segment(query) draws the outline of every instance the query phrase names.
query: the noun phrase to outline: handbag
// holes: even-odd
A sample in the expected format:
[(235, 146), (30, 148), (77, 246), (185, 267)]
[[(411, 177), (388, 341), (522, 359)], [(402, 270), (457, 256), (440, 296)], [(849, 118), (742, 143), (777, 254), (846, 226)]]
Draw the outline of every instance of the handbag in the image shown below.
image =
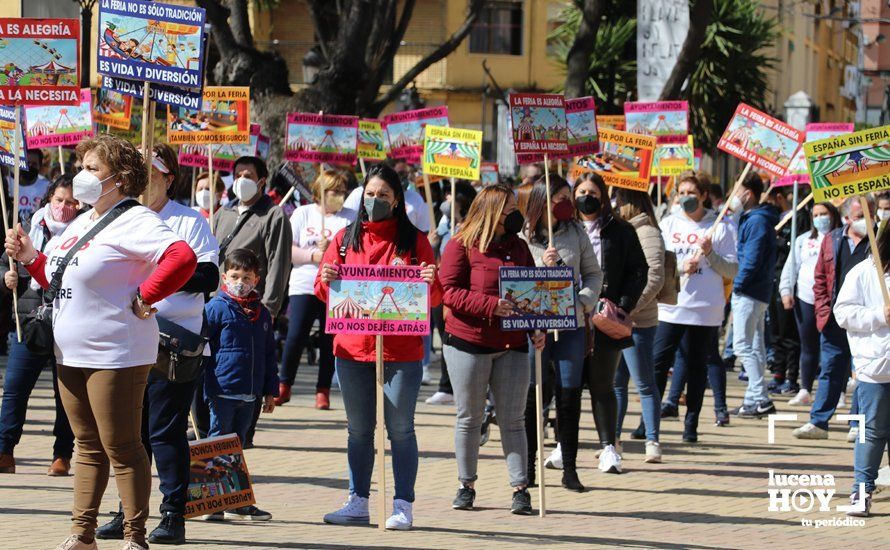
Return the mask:
[(54, 353), (53, 320), (53, 302), (61, 287), (62, 277), (69, 263), (77, 252), (98, 233), (125, 212), (131, 208), (140, 204), (136, 200), (130, 199), (116, 205), (71, 248), (62, 260), (53, 274), (48, 288), (43, 295), (42, 304), (35, 310), (28, 314), (22, 327), (22, 341), (32, 353), (48, 355)]
[(593, 323), (596, 329), (613, 339), (618, 340), (624, 339), (630, 337), (632, 333), (633, 323), (630, 319), (629, 315), (616, 306), (616, 304), (607, 298), (600, 298), (592, 317)]
[(153, 367), (165, 376), (171, 382), (185, 383), (195, 380), (201, 374), (203, 365), (203, 352), (208, 340), (203, 334), (206, 321), (202, 324), (202, 334), (197, 334), (163, 317), (157, 316), (159, 331), (159, 340), (158, 359)]

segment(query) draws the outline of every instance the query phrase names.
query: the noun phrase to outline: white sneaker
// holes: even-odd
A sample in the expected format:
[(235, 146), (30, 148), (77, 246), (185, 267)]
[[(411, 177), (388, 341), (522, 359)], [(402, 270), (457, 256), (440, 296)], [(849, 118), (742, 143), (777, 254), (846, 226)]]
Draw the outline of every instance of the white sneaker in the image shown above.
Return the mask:
[(599, 468), (602, 472), (620, 474), (621, 472), (621, 458), (614, 445), (607, 445), (600, 454), (599, 459)]
[(91, 543), (84, 543), (75, 535), (71, 535), (57, 547), (56, 550), (99, 550), (95, 540)]
[(348, 499), (340, 509), (334, 512), (326, 514), (322, 520), (326, 523), (341, 525), (365, 525), (369, 524), (369, 502), (368, 498), (361, 497), (354, 494), (350, 494)]
[(425, 364), (422, 368), (422, 372), (423, 370), (421, 385), (430, 385), (432, 382), (432, 377), (429, 371), (429, 366)]
[[(623, 448), (622, 444), (620, 440), (618, 440), (614, 446), (616, 451), (619, 455), (623, 454)], [(606, 448), (598, 450), (595, 454), (595, 458), (599, 458), (602, 453), (603, 453), (605, 449)]]
[(843, 408), (846, 406), (845, 393), (841, 393), (838, 401), (837, 406), (838, 409)]
[(809, 391), (805, 389), (801, 389), (796, 396), (789, 400), (788, 404), (792, 406), (809, 406), (812, 402), (812, 397)]
[(547, 458), (544, 463), (545, 468), (550, 469), (559, 470), (563, 470), (563, 461), (560, 443), (556, 447)]
[(394, 499), (393, 504), (393, 513), (387, 520), (385, 524), (385, 529), (398, 530), (409, 530), (413, 524), (413, 504), (401, 499)]
[(662, 452), (659, 443), (655, 441), (647, 440), (645, 446), (645, 463), (662, 463)]
[(811, 423), (807, 423), (791, 432), (794, 438), (801, 439), (828, 439), (828, 431), (818, 427)]
[(437, 391), (430, 397), (425, 400), (425, 404), (438, 405), (446, 405), (453, 404), (454, 400), (453, 395), (443, 392)]
[(851, 427), (847, 435), (846, 439), (848, 443), (854, 443), (858, 440), (859, 434), (859, 427)]
[(132, 541), (125, 541), (121, 547), (121, 550), (148, 550), (148, 548)]

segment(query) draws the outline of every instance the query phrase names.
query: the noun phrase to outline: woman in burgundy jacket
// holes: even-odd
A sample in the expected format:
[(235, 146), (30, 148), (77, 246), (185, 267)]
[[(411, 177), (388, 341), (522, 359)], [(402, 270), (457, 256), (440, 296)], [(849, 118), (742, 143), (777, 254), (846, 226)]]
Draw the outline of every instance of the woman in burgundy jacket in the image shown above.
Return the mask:
[[(526, 355), (528, 350), (527, 331), (502, 331), (500, 318), (513, 314), (511, 302), (499, 298), (499, 267), (504, 266), (536, 266), (526, 243), (518, 235), (524, 225), (513, 191), (503, 184), (484, 188), (472, 204), (460, 230), (449, 242), (442, 256), (440, 278), (443, 287), (446, 310), (446, 338), (443, 349), (451, 379), (457, 411), (455, 445), (461, 486), (453, 503), (453, 509), (468, 510), (473, 508), (481, 431), (486, 397), (490, 388), (497, 407), (498, 421), (511, 485), (514, 489), (511, 510), (514, 514), (531, 515), (531, 501), (528, 491), (527, 452), (524, 409), (530, 374)], [(544, 344), (543, 334), (532, 335), (533, 345), (540, 350)]]

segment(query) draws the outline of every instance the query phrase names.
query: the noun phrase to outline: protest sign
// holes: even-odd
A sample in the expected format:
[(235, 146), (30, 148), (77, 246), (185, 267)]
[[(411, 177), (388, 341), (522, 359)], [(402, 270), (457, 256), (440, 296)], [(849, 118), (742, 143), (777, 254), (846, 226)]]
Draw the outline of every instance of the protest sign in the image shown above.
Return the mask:
[(501, 318), (501, 329), (506, 330), (553, 330), (576, 329), (577, 323), (574, 284), (574, 270), (570, 267), (499, 267), (499, 287), (500, 297), (512, 303), (514, 311), (518, 314)]
[[(261, 138), (260, 125), (251, 124), (250, 142), (242, 144), (222, 144), (213, 148), (213, 170), (232, 172), (234, 168), (234, 164), (237, 159), (243, 156), (261, 156), (259, 148)], [(183, 166), (191, 166), (206, 169), (208, 165), (207, 153), (209, 148), (203, 144), (190, 144), (182, 144), (179, 153), (179, 164)]]
[(388, 114), (383, 117), (384, 124), (391, 150), (390, 155), (396, 159), (401, 159), (411, 162), (420, 162), (423, 150), (424, 127), (428, 125), (449, 126), (447, 106), (436, 107)]
[(99, 87), (96, 91), (93, 112), (93, 119), (98, 124), (104, 124), (110, 127), (127, 131), (130, 127), (133, 97), (116, 91)]
[(799, 130), (745, 104), (740, 102), (734, 115), (718, 143), (719, 149), (776, 176), (784, 176), (802, 140), (802, 134)]
[(247, 466), (238, 436), (230, 434), (189, 442), (190, 464), (188, 495), (184, 517), (188, 519), (230, 509), (252, 505), (256, 502)]
[(657, 144), (654, 154), (654, 165), (653, 170), (656, 176), (678, 176), (687, 171), (693, 170), (695, 165), (695, 156), (692, 136), (687, 136), (687, 142), (682, 144)]
[(637, 0), (636, 27), (637, 96), (644, 101), (653, 101), (659, 98), (680, 53), (689, 31), (690, 21), (689, 1), (685, 0)]
[(387, 149), (386, 137), (382, 121), (374, 119), (360, 119), (358, 129), (357, 156), (362, 159), (380, 161), (385, 160), (387, 156)]
[(626, 102), (624, 106), (627, 132), (655, 136), (658, 144), (678, 144), (682, 145), (687, 142), (688, 128), (688, 101), (666, 101), (664, 102)]
[(80, 23), (77, 19), (46, 19), (0, 18), (0, 105), (78, 105), (80, 101), (79, 51)]
[(340, 264), (339, 269), (339, 278), (330, 283), (325, 331), (330, 334), (407, 335), (423, 335), (429, 332), (429, 286), (421, 277), (421, 268), (417, 266), (363, 265), (350, 265)]
[(606, 129), (610, 129), (622, 131), (626, 131), (626, 121), (624, 115), (598, 115), (596, 118), (596, 123), (599, 130)]
[(324, 162), (351, 165), (356, 161), (359, 118), (355, 116), (315, 114), (311, 113), (288, 113), (287, 118), (285, 157), (287, 161), (304, 162)]
[[(557, 159), (596, 153), (599, 149), (597, 122), (598, 118), (595, 113), (595, 100), (591, 97), (575, 98), (565, 101), (568, 142), (568, 152), (560, 154), (548, 154), (549, 159)], [(543, 154), (537, 153), (516, 154), (519, 164), (529, 164), (537, 162), (542, 162), (544, 158)]]
[(606, 129), (600, 129), (600, 152), (595, 155), (579, 157), (570, 172), (570, 177), (573, 181), (586, 172), (595, 172), (602, 176), (607, 185), (647, 192), (650, 179), (652, 163), (657, 140), (651, 136)]
[(509, 99), (514, 150), (517, 155), (535, 153), (547, 155), (565, 155), (569, 154), (565, 102), (564, 96), (557, 94), (510, 94)]
[(82, 89), (81, 94), (81, 103), (77, 106), (61, 106), (57, 105), (39, 106), (24, 106), (26, 148), (39, 148), (75, 145), (83, 139), (94, 136), (91, 114), (91, 94), (89, 89)]
[(483, 186), (492, 185), (499, 183), (499, 168), (497, 163), (491, 162), (483, 162), (481, 165), (479, 181), (480, 180)]
[[(308, 187), (309, 183), (313, 181), (317, 175), (317, 165), (310, 163), (283, 163), (279, 169), (278, 173), (284, 178), (294, 191), (298, 193), (303, 200), (309, 203), (313, 202), (314, 198)], [(282, 199), (282, 203), (287, 202)], [(288, 191), (291, 195), (294, 193)]]
[[(816, 141), (852, 132), (854, 131), (854, 123), (829, 123), (809, 123), (806, 125), (805, 142)], [(810, 180), (803, 146), (798, 150), (793, 159), (785, 176), (777, 179), (773, 184), (774, 187), (792, 185), (796, 183), (809, 183)]]
[[(264, 160), (268, 159), (271, 146), (271, 141), (269, 137), (265, 135), (260, 132), (257, 137), (256, 150), (256, 156)], [(251, 137), (251, 142), (253, 141), (253, 137)]]
[[(203, 95), (200, 90), (192, 90), (155, 84), (149, 87), (149, 99), (154, 102), (171, 106), (195, 110), (199, 110), (202, 104)], [(115, 77), (100, 75), (100, 87), (106, 90), (111, 90), (143, 100), (144, 88), (142, 83)]]
[(100, 74), (132, 80), (182, 87), (200, 89), (203, 83), (203, 40), (205, 17), (204, 9), (179, 5), (172, 5), (140, 0), (100, 0), (99, 11), (98, 63), (97, 68)]
[(250, 142), (249, 87), (206, 87), (203, 92), (202, 106), (200, 110), (168, 107), (168, 143), (173, 144), (199, 143), (210, 144), (237, 143), (246, 143)]
[[(15, 144), (13, 136), (16, 134), (15, 110), (12, 108), (0, 106), (0, 163), (9, 166), (14, 166), (14, 158)], [(23, 146), (19, 148), (19, 167), (22, 169), (27, 169), (27, 164), (25, 150)], [(22, 137), (20, 136), (20, 143), (22, 143)]]
[(478, 180), (480, 176), (482, 137), (482, 132), (478, 131), (439, 126), (427, 125), (425, 129), (424, 140), (424, 152), (422, 160), (422, 168), (424, 173), (433, 176), (438, 176), (471, 180)]
[(805, 143), (804, 145), (815, 201), (821, 202), (844, 197), (886, 190), (890, 189), (890, 125)]
[(696, 148), (694, 150), (694, 169), (697, 173), (701, 168), (701, 163), (703, 155), (703, 150)]

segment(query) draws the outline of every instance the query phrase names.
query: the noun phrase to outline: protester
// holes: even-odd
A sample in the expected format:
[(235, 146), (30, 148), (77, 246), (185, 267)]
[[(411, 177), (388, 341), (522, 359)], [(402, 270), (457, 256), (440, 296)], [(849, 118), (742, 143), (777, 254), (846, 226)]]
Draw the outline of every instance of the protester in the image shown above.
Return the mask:
[(796, 396), (789, 400), (789, 405), (810, 405), (812, 401), (813, 382), (819, 365), (819, 332), (816, 327), (814, 298), (815, 270), (822, 242), (826, 234), (841, 226), (840, 215), (835, 206), (828, 201), (814, 205), (812, 215), (812, 230), (798, 236), (794, 244), (794, 264), (789, 256), (782, 270), (779, 289), (784, 310), (793, 310), (798, 330), (801, 348), (799, 361), (800, 381), (800, 388)]
[[(680, 291), (675, 305), (659, 304), (658, 324), (654, 345), (654, 362), (659, 392), (663, 394), (669, 372), (679, 348), (685, 361), (687, 390), (686, 399), (687, 410), (684, 421), (683, 441), (689, 443), (698, 442), (698, 426), (703, 397), (707, 381), (708, 356), (722, 321), (725, 301), (723, 280), (734, 278), (737, 269), (735, 233), (727, 220), (715, 226), (716, 215), (706, 210), (703, 203), (707, 188), (695, 175), (688, 174), (682, 177), (677, 188), (681, 213), (664, 218), (661, 223), (661, 231), (666, 250), (676, 254), (678, 269), (682, 273)], [(661, 418), (678, 416), (678, 404), (665, 401), (662, 405)], [(715, 396), (722, 388), (714, 387)], [(681, 376), (676, 369), (673, 376)]]
[(876, 203), (876, 217), (879, 222), (884, 222), (890, 220), (890, 192), (885, 191), (876, 195), (875, 197)]
[(877, 239), (878, 254), (884, 270), (880, 277), (873, 257), (864, 260), (850, 269), (838, 293), (833, 310), (838, 326), (846, 331), (857, 380), (856, 392), (860, 414), (864, 415), (865, 439), (857, 439), (854, 452), (854, 480), (850, 504), (861, 509), (846, 512), (851, 516), (868, 517), (878, 474), (890, 437), (890, 347), (890, 305), (885, 302), (881, 287), (890, 285), (890, 232), (885, 229)]
[[(53, 460), (47, 472), (48, 476), (65, 476), (69, 474), (74, 445), (74, 436), (60, 398), (55, 359), (52, 354), (34, 352), (16, 338), (12, 342), (6, 366), (0, 415), (0, 473), (15, 473), (14, 449), (22, 436), (29, 398), (43, 369), (49, 365), (52, 372), (53, 390), (55, 405)], [(35, 212), (31, 220), (29, 236), (36, 250), (43, 252), (55, 248), (57, 239), (77, 215), (81, 213), (72, 194), (72, 176), (60, 176), (48, 188), (43, 201), (44, 206)], [(7, 294), (14, 290), (18, 298), (18, 313), (20, 321), (24, 322), (27, 315), (40, 306), (43, 293), (39, 285), (23, 267), (10, 271), (8, 257), (4, 254), (0, 259), (0, 273), (4, 280), (3, 292)]]
[[(533, 512), (528, 491), (527, 450), (524, 410), (530, 375), (527, 357), (528, 345), (526, 332), (502, 331), (499, 319), (514, 314), (513, 303), (499, 297), (498, 272), (500, 266), (534, 266), (535, 262), (525, 242), (517, 236), (525, 225), (512, 190), (507, 186), (499, 184), (484, 188), (472, 203), (460, 231), (450, 241), (442, 257), (441, 279), (444, 290), (444, 304), (450, 310), (446, 320), (446, 338), (443, 351), (448, 363), (457, 411), (455, 447), (460, 487), (451, 507), (460, 510), (473, 510), (480, 442), (486, 398), (490, 389), (497, 407), (497, 416), (510, 483), (513, 490), (511, 513), (529, 516)], [(533, 347), (544, 349), (544, 334), (532, 335)]]
[[(537, 179), (529, 196), (526, 212), (527, 225), (521, 236), (526, 241), (537, 267), (571, 267), (577, 279), (575, 290), (577, 308), (576, 313), (578, 329), (559, 331), (558, 341), (553, 334), (548, 334), (541, 356), (542, 365), (555, 364), (557, 372), (555, 390), (559, 448), (563, 467), (562, 486), (570, 490), (581, 492), (585, 490), (578, 477), (576, 465), (587, 331), (585, 325), (586, 317), (594, 311), (601, 290), (603, 275), (589, 239), (582, 225), (576, 220), (571, 188), (563, 178), (553, 174), (550, 178), (550, 201), (543, 176)], [(531, 422), (537, 415), (533, 374), (525, 411), (528, 451), (528, 469), (530, 481), (534, 478), (537, 443), (536, 422)], [(548, 244), (547, 208), (551, 209), (553, 225), (552, 246)], [(530, 368), (534, 374), (535, 352), (530, 350), (528, 360)]]
[[(42, 206), (41, 202), (45, 195), (50, 184), (49, 180), (40, 173), (43, 166), (44, 156), (42, 149), (35, 148), (27, 150), (26, 155), (27, 168), (20, 171), (19, 192), (19, 221), (25, 231), (30, 231), (30, 224), (34, 213)], [(14, 189), (12, 175), (10, 175), (7, 189)]]
[(743, 418), (759, 418), (777, 412), (769, 396), (765, 377), (767, 360), (764, 338), (764, 327), (766, 311), (772, 291), (772, 277), (776, 263), (776, 243), (774, 226), (779, 222), (778, 211), (770, 204), (761, 204), (760, 199), (765, 187), (758, 174), (749, 173), (729, 201), (734, 212), (741, 212), (738, 233), (738, 270), (734, 278), (732, 299), (733, 325), (733, 351), (741, 361), (748, 378), (748, 383), (742, 405), (731, 412)]
[(645, 462), (658, 464), (662, 459), (662, 452), (659, 441), (660, 423), (660, 395), (655, 377), (654, 361), (654, 343), (658, 322), (658, 295), (665, 283), (665, 244), (658, 225), (651, 200), (646, 193), (622, 188), (616, 191), (616, 201), (619, 207), (619, 215), (634, 227), (643, 250), (648, 267), (647, 282), (634, 310), (629, 313), (634, 325), (632, 335), (634, 346), (622, 349), (622, 358), (615, 376), (615, 391), (618, 408), (616, 438), (620, 437), (628, 403), (628, 382), (632, 376), (640, 398), (642, 410), (642, 419), (646, 427)]
[[(150, 210), (126, 199), (141, 195), (147, 184), (145, 162), (141, 154), (127, 141), (106, 134), (80, 142), (76, 151), (85, 168), (73, 178), (73, 198), (94, 207), (91, 213), (75, 219), (58, 239), (61, 244), (46, 255), (38, 251), (21, 227), (7, 233), (6, 248), (11, 257), (22, 262), (41, 287), (46, 288), (67, 252), (97, 221), (126, 210), (92, 238), (88, 247), (81, 247), (62, 275), (60, 290), (53, 303), (53, 321), (56, 357), (62, 401), (76, 437), (77, 451), (72, 535), (58, 547), (65, 550), (96, 548), (94, 537), (99, 504), (107, 484), (109, 461), (113, 467), (124, 510), (124, 539), (131, 550), (146, 549), (145, 533), (151, 478), (147, 456), (141, 441), (142, 407), (148, 372), (157, 359), (158, 337), (157, 323), (152, 317), (153, 305), (182, 287), (195, 271), (196, 259), (194, 252)], [(83, 331), (84, 313), (90, 311), (90, 330)]]
[[(828, 439), (828, 422), (833, 415), (843, 392), (851, 369), (851, 352), (845, 330), (839, 326), (834, 316), (833, 309), (839, 291), (852, 268), (868, 257), (870, 248), (865, 216), (858, 196), (845, 199), (840, 212), (844, 216), (845, 226), (832, 231), (823, 239), (815, 268), (813, 289), (816, 326), (820, 333), (820, 370), (816, 395), (811, 408), (809, 422), (793, 431), (792, 436), (801, 439)], [(872, 196), (865, 196), (868, 207), (873, 211), (876, 205)]]
[(193, 208), (198, 211), (205, 219), (209, 219), (211, 204), (212, 202), (215, 215), (222, 208), (220, 202), (225, 192), (225, 185), (217, 172), (213, 174), (214, 186), (214, 192), (211, 192), (210, 175), (208, 172), (201, 172), (196, 177), (196, 185), (195, 198), (196, 206)]
[[(414, 227), (407, 215), (405, 193), (398, 174), (386, 164), (380, 164), (370, 169), (364, 181), (362, 206), (355, 221), (337, 233), (323, 256), (315, 283), (315, 293), (320, 302), (327, 303), (330, 283), (339, 277), (339, 265), (420, 265), (422, 278), (430, 285), (430, 305), (435, 308), (441, 301), (441, 288), (436, 277), (435, 258), (425, 232)], [(342, 508), (324, 516), (324, 522), (344, 525), (369, 524), (368, 502), (374, 462), (376, 344), (374, 335), (336, 334), (334, 338), (335, 364), (347, 418), (349, 434), (347, 448), (350, 476), (349, 496)], [(420, 336), (383, 336), (385, 415), (386, 430), (391, 443), (393, 475), (395, 482), (393, 514), (386, 522), (386, 529), (410, 529), (413, 524), (414, 487), (418, 468), (418, 450), (414, 427), (414, 412), (422, 378), (423, 340)]]
[[(422, 195), (413, 189), (409, 189), (411, 182), (408, 172), (408, 165), (403, 161), (396, 161), (394, 168), (400, 180), (405, 198), (405, 208), (410, 222), (419, 230), (425, 233), (429, 233), (432, 227), (428, 207)], [(363, 186), (358, 186), (349, 194), (344, 203), (344, 208), (356, 212), (361, 211), (364, 197)]]
[[(604, 281), (599, 298), (601, 304), (605, 301), (612, 302), (625, 316), (634, 310), (647, 283), (648, 266), (638, 237), (632, 225), (621, 219), (614, 213), (608, 192), (602, 177), (595, 173), (586, 173), (575, 182), (574, 195), (578, 217), (582, 222), (604, 274)], [(592, 326), (594, 351), (587, 356), (585, 364), (585, 374), (591, 397), (592, 408), (602, 450), (599, 454), (599, 469), (608, 473), (621, 473), (621, 460), (617, 436), (617, 401), (614, 389), (615, 374), (624, 349), (634, 345), (632, 337), (616, 340)]]
[(316, 409), (330, 409), (329, 395), (334, 372), (333, 337), (325, 331), (326, 305), (314, 295), (314, 284), (320, 262), (330, 243), (330, 238), (354, 220), (357, 214), (343, 207), (346, 191), (346, 174), (342, 171), (326, 170), (313, 182), (311, 189), (315, 202), (298, 208), (290, 218), (293, 236), (292, 257), (293, 268), (290, 275), (288, 304), (289, 314), (288, 331), (279, 376), (279, 396), (276, 400), (276, 405), (288, 403), (303, 351), (308, 344), (313, 323), (317, 320), (320, 327), (317, 347), (319, 354), (315, 401)]
[[(189, 473), (191, 462), (187, 437), (189, 407), (196, 388), (196, 379), (200, 373), (167, 372), (160, 363), (149, 372), (143, 404), (143, 442), (150, 461), (154, 455), (163, 498), (160, 508), (162, 518), (159, 526), (149, 534), (148, 541), (152, 543), (181, 544), (185, 542), (185, 508), (188, 497)], [(217, 290), (219, 283), (217, 260), (218, 246), (208, 224), (199, 213), (173, 200), (177, 190), (180, 174), (176, 151), (168, 145), (162, 143), (153, 147), (151, 181), (145, 195), (152, 200), (149, 207), (158, 214), (167, 226), (191, 247), (198, 261), (194, 274), (177, 292), (155, 304), (158, 317), (177, 324), (184, 330), (196, 335), (202, 334), (203, 322), (204, 296)], [(122, 539), (124, 535), (124, 511), (120, 508), (109, 523), (97, 529), (96, 537), (100, 539)]]
[[(272, 413), (275, 407), (274, 398), (278, 392), (277, 365), (271, 314), (262, 304), (256, 289), (259, 285), (261, 264), (258, 257), (249, 249), (234, 249), (224, 261), (223, 288), (204, 308), (211, 354), (205, 373), (204, 393), (210, 410), (210, 437), (235, 433), (243, 443), (253, 420), (254, 403), (260, 401), (264, 413)], [(272, 515), (252, 505), (204, 516), (206, 520), (215, 521), (235, 519), (258, 521), (269, 521)]]

